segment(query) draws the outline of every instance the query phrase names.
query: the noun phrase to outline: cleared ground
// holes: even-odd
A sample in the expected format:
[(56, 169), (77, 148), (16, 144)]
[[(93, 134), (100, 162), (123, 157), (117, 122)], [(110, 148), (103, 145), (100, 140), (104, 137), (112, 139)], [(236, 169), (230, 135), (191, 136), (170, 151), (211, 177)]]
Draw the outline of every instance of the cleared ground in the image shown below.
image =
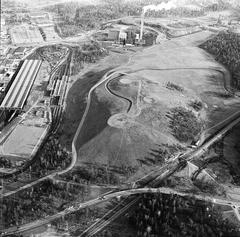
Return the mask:
[(1, 150), (4, 156), (15, 156), (23, 158), (30, 158), (32, 153), (33, 153), (36, 148), (37, 144), (39, 143), (39, 139), (46, 134), (46, 127), (40, 127), (30, 126), (18, 125), (15, 129), (6, 140), (3, 145)]
[[(49, 69), (48, 63), (44, 62), (41, 66), (35, 79), (28, 97), (24, 107), (25, 112), (15, 119), (16, 123), (14, 122), (9, 125), (5, 130), (2, 135), (0, 150), (1, 154), (5, 157), (8, 157), (14, 160), (20, 160), (31, 159), (37, 150), (42, 141), (46, 135), (48, 131), (48, 127), (50, 122), (50, 108), (45, 103), (44, 105), (44, 100), (48, 101), (50, 98), (43, 97), (48, 83)], [(9, 129), (12, 125), (13, 129)], [(11, 132), (8, 130), (12, 130)]]
[(67, 97), (66, 103), (66, 107), (65, 111), (62, 125), (60, 129), (60, 140), (71, 152), (71, 147), (72, 141), (84, 112), (86, 105), (86, 99), (88, 92), (92, 86), (96, 84), (103, 76), (109, 70), (122, 64), (128, 60), (128, 55), (124, 54), (112, 53), (110, 51), (110, 55), (102, 59), (95, 64), (86, 64), (79, 74), (71, 77), (70, 82), (70, 88)]
[[(226, 90), (224, 80), (229, 80), (224, 74), (215, 70), (226, 71), (223, 67), (214, 61), (212, 57), (196, 46), (210, 37), (212, 33), (206, 31), (165, 42), (160, 45), (156, 45), (136, 54), (128, 65), (123, 71), (129, 75), (118, 79), (117, 85), (110, 87), (117, 93), (133, 101), (130, 111), (126, 114), (126, 106), (119, 112), (113, 110), (119, 107), (124, 99), (106, 93), (106, 88), (101, 86), (96, 89), (93, 97), (93, 102), (88, 113), (92, 115), (85, 120), (84, 129), (87, 128), (87, 132), (81, 133), (79, 143), (79, 165), (89, 163), (117, 167), (123, 169), (128, 170), (125, 174), (126, 177), (134, 176), (136, 178), (149, 171), (149, 169), (157, 164), (156, 157), (153, 156), (152, 150), (157, 149), (157, 145), (166, 145), (174, 147), (186, 147), (187, 143), (182, 143), (175, 138), (169, 126), (172, 108), (180, 107), (193, 112), (197, 120), (203, 125), (202, 129), (208, 128), (224, 119), (238, 108), (237, 99), (229, 97), (225, 98)], [(198, 112), (189, 105), (194, 101), (201, 102), (203, 106)], [(168, 83), (171, 83), (181, 88), (181, 90), (168, 88)], [(95, 131), (90, 136), (89, 131)], [(100, 113), (104, 117), (99, 118)], [(101, 106), (104, 101), (104, 107)], [(84, 133), (88, 135), (85, 138)]]
[(44, 42), (44, 41), (40, 32), (38, 28), (34, 26), (28, 25), (23, 25), (19, 26), (16, 26), (10, 30), (11, 39), (13, 44), (22, 44), (35, 43), (39, 43)]

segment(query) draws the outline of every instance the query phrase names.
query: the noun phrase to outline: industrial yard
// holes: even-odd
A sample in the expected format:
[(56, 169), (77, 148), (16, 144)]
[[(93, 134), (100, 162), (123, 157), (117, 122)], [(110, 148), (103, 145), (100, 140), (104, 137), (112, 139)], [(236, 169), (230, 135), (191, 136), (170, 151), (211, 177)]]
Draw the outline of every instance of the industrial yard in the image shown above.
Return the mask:
[[(0, 106), (2, 113), (2, 123), (6, 124), (1, 134), (1, 157), (8, 159), (12, 162), (13, 167), (19, 166), (19, 164), (24, 164), (24, 161), (30, 160), (35, 156), (51, 129), (53, 121), (55, 123), (58, 118), (59, 110), (58, 105), (64, 102), (64, 97), (66, 85), (68, 79), (65, 62), (64, 57), (68, 55), (66, 47), (59, 55), (56, 50), (54, 53), (58, 55), (50, 56), (52, 52), (46, 49), (45, 54), (37, 57), (38, 54), (32, 57), (30, 53), (29, 56), (32, 58), (23, 60), (17, 69), (13, 77), (6, 86), (6, 90), (4, 90), (4, 97), (1, 102)], [(48, 55), (50, 57), (59, 57), (55, 63), (52, 59), (50, 64), (47, 60)], [(50, 75), (49, 71), (52, 71), (51, 76)], [(57, 74), (57, 78), (55, 75), (55, 70)], [(44, 48), (39, 51), (43, 52)], [(23, 140), (22, 134), (24, 134), (24, 138)], [(54, 102), (54, 107), (51, 107)]]

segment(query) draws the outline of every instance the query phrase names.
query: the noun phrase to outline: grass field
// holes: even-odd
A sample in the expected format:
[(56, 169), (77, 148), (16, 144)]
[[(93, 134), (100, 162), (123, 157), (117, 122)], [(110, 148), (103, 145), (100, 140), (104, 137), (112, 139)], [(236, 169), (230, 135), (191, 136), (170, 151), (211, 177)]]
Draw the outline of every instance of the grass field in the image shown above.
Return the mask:
[(61, 140), (66, 142), (63, 143), (67, 144), (68, 148), (71, 149), (71, 145), (73, 138), (74, 135), (77, 129), (80, 120), (83, 115), (86, 105), (86, 97), (88, 92), (92, 86), (98, 82), (101, 78), (108, 70), (102, 70), (104, 71), (99, 71), (95, 73), (92, 71), (85, 74), (78, 80), (73, 84), (75, 85), (71, 87), (68, 93), (66, 107), (63, 119), (63, 123), (61, 128), (60, 130), (61, 136)]
[[(115, 92), (132, 100), (139, 108), (132, 113), (126, 113), (126, 108), (121, 106), (123, 99), (109, 95), (103, 86), (98, 87), (93, 97), (95, 102), (91, 105), (89, 114), (83, 132), (79, 141), (78, 164), (88, 163), (103, 164), (108, 166), (129, 167), (133, 168), (134, 172), (126, 176), (129, 178), (132, 176), (137, 178), (147, 172), (158, 163), (157, 156), (151, 156), (153, 150), (158, 150), (166, 146), (171, 148), (164, 152), (166, 159), (179, 152), (182, 148), (187, 146), (191, 141), (185, 142), (180, 141), (174, 134), (174, 130), (170, 126), (172, 111), (176, 108), (181, 108), (192, 113), (198, 123), (202, 130), (208, 128), (224, 119), (239, 108), (239, 106), (236, 99), (226, 95), (223, 74), (214, 70), (215, 67), (222, 71), (226, 70), (222, 66), (215, 62), (213, 58), (198, 47), (199, 44), (213, 35), (208, 31), (199, 33), (164, 42), (162, 44), (153, 46), (135, 54), (130, 63), (123, 71), (130, 76), (124, 76), (111, 82), (110, 86)], [(199, 110), (194, 109), (191, 105), (195, 101), (202, 104)], [(198, 140), (198, 135), (193, 133), (194, 140)], [(168, 87), (173, 84), (176, 85), (172, 88)]]
[[(44, 135), (46, 131), (46, 127), (36, 127), (32, 126), (18, 125), (16, 128), (10, 135), (4, 143), (2, 147), (4, 157), (5, 156), (15, 156), (30, 159), (33, 152), (38, 143), (39, 139)], [(26, 136), (22, 136), (23, 133)]]
[(112, 68), (120, 65), (128, 59), (128, 55), (121, 55), (114, 53), (110, 53), (110, 55), (102, 59), (98, 62), (94, 64), (84, 65), (84, 67), (79, 74), (71, 77), (70, 80), (71, 85), (68, 93), (63, 121), (60, 131), (60, 139), (63, 144), (66, 145), (69, 150), (71, 150), (72, 141), (84, 112), (86, 105), (86, 100), (88, 92), (92, 86), (96, 84), (103, 76), (104, 74)]

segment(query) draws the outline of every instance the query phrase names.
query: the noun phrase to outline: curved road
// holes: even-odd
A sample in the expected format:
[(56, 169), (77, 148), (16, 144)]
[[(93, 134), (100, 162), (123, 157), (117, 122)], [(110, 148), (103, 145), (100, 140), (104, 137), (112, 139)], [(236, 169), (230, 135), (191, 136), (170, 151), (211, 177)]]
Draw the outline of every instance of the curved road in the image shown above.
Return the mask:
[[(104, 199), (95, 199), (88, 202), (84, 204), (80, 204), (78, 208), (76, 209), (71, 210), (67, 209), (52, 216), (45, 218), (45, 219), (34, 222), (18, 227), (18, 228), (17, 232), (14, 229), (13, 233), (18, 233), (27, 230), (46, 224), (55, 219), (65, 215), (72, 212), (76, 211), (87, 206), (94, 205), (101, 202), (105, 201), (107, 198), (109, 199), (114, 197), (131, 195), (133, 194), (137, 194), (140, 190), (144, 190), (144, 192), (151, 189), (147, 188), (143, 188), (145, 189), (135, 189), (117, 192), (115, 192), (111, 194), (105, 195)], [(239, 118), (233, 121), (220, 131), (216, 135), (203, 145), (201, 146), (197, 149), (191, 154), (187, 154), (187, 157), (185, 157), (185, 161), (189, 161), (195, 157), (203, 154), (208, 148), (210, 146), (218, 140), (227, 132), (233, 127), (240, 122), (240, 116)], [(177, 162), (175, 166), (174, 164), (169, 170), (167, 165), (163, 167), (167, 169), (163, 172), (161, 171), (162, 174), (156, 179), (157, 183), (160, 179), (160, 181), (174, 172), (178, 170), (177, 168), (179, 164)], [(219, 204), (235, 206), (240, 206), (240, 202), (232, 201), (210, 197), (211, 198), (207, 201), (212, 201)], [(102, 83), (110, 77), (110, 76), (114, 74), (114, 73), (104, 78), (104, 81), (99, 82), (98, 84)], [(175, 162), (177, 158), (175, 156), (175, 159), (170, 161), (170, 164)], [(11, 228), (9, 229), (4, 231), (4, 232), (11, 233)], [(114, 216), (116, 217), (120, 215), (121, 211), (119, 213)], [(159, 190), (170, 190), (166, 188), (162, 189), (162, 188)], [(190, 194), (186, 194), (184, 195), (188, 195)]]
[[(8, 229), (3, 230), (6, 234), (2, 233), (1, 237), (2, 236), (17, 234), (23, 232), (27, 230), (36, 228), (42, 225), (44, 225), (56, 219), (68, 214), (73, 213), (82, 209), (88, 207), (102, 203), (107, 201), (113, 198), (128, 196), (139, 194), (150, 193), (176, 194), (177, 195), (187, 197), (185, 196), (190, 196), (195, 198), (199, 200), (210, 202), (217, 204), (225, 205), (233, 207), (240, 207), (240, 201), (238, 202), (229, 201), (219, 198), (214, 198), (210, 196), (201, 195), (197, 195), (181, 192), (176, 191), (170, 188), (139, 188), (141, 189), (137, 189), (125, 190), (121, 191), (107, 194), (103, 196), (83, 203), (78, 203), (78, 207), (72, 208), (68, 208), (63, 211), (56, 214), (34, 222), (20, 226), (17, 229), (13, 227)], [(130, 207), (130, 205), (126, 205), (123, 210)], [(135, 201), (134, 200), (131, 204), (135, 203)], [(91, 235), (86, 235), (89, 236), (93, 236)]]
[[(29, 161), (22, 167), (19, 169), (11, 171), (13, 172), (4, 173), (0, 173), (0, 178), (2, 179), (6, 179), (11, 178), (16, 175), (20, 174), (26, 170), (35, 160), (34, 157)], [(62, 65), (63, 64), (69, 59), (69, 55), (70, 57), (72, 52), (71, 48), (68, 47), (70, 46), (65, 46), (68, 48), (68, 52), (67, 53), (62, 61), (58, 63), (54, 69), (55, 70), (53, 74), (51, 77), (59, 70)], [(25, 57), (29, 56), (36, 51), (41, 48), (45, 47), (47, 46), (40, 46), (35, 48)], [(26, 115), (30, 110), (28, 110), (28, 112), (25, 112), (27, 113), (23, 115), (21, 120), (23, 120), (23, 119)], [(11, 191), (9, 195), (13, 194), (12, 193)], [(32, 107), (30, 109), (32, 109), (33, 105)], [(49, 135), (50, 134), (46, 135), (49, 136)], [(28, 186), (29, 185), (25, 186), (28, 187)]]
[[(106, 82), (106, 86), (111, 80), (115, 79), (113, 78), (111, 79), (112, 76), (121, 74), (122, 75), (128, 75), (126, 74), (147, 70), (157, 70), (161, 71), (182, 70), (209, 70), (209, 69), (217, 71), (221, 73), (225, 73), (223, 71), (218, 68), (150, 68), (146, 68), (135, 70), (131, 70), (127, 72), (124, 72), (119, 69), (123, 68), (128, 69), (122, 66), (118, 68), (120, 71), (115, 71), (117, 69), (114, 69), (106, 73), (101, 81), (100, 81), (89, 90), (87, 101), (87, 105), (85, 109), (85, 111), (80, 123), (73, 140), (72, 145), (72, 160), (70, 166), (66, 169), (61, 171), (55, 172), (39, 179), (20, 188), (16, 190), (3, 194), (2, 197), (6, 197), (16, 193), (20, 191), (35, 185), (38, 183), (50, 178), (50, 179), (54, 177), (55, 176), (60, 175), (66, 173), (71, 170), (74, 166), (76, 162), (77, 158), (77, 155), (76, 142), (79, 135), (82, 127), (84, 123), (90, 107), (91, 101), (91, 96), (94, 90), (103, 83)], [(240, 112), (237, 112), (233, 115), (232, 115), (224, 121), (224, 123), (230, 122), (228, 121), (233, 119), (231, 118), (234, 117), (238, 117), (240, 116)], [(222, 125), (223, 122), (218, 123), (220, 124), (215, 125), (215, 127), (221, 125)], [(130, 100), (121, 96), (121, 98), (127, 99), (128, 101)], [(226, 77), (224, 80), (227, 81)], [(112, 91), (109, 92), (112, 93)]]
[(111, 92), (109, 93), (119, 98), (127, 101), (129, 105), (127, 109), (127, 113), (129, 112), (132, 106), (133, 102), (128, 98), (123, 96), (116, 93), (111, 89), (109, 84), (110, 84), (112, 80), (115, 80), (113, 79), (111, 80), (110, 80), (105, 84), (106, 86), (107, 91)]
[[(55, 219), (85, 207), (98, 204), (107, 200), (114, 197), (131, 195), (139, 193), (154, 192), (164, 192), (169, 193), (167, 192), (175, 193), (181, 195), (174, 190), (164, 189), (149, 189), (143, 188), (145, 189), (135, 189), (117, 192), (110, 194), (105, 195), (104, 199), (95, 199), (85, 203), (79, 205), (78, 209), (71, 210), (67, 209), (52, 216), (48, 217), (43, 220), (41, 220), (18, 227), (17, 230), (11, 230), (11, 228), (7, 230), (7, 234), (19, 233), (24, 231), (30, 229), (46, 224)], [(109, 80), (110, 81), (113, 75), (121, 74), (121, 71), (116, 72), (115, 69), (108, 72), (103, 78), (103, 79), (91, 88), (88, 94), (87, 101), (87, 105), (83, 116), (73, 140), (72, 147), (72, 151), (74, 159), (72, 163), (69, 168), (63, 171), (60, 171), (45, 177), (32, 183), (25, 187), (26, 188), (30, 187), (34, 185), (39, 182), (52, 177), (58, 174), (59, 175), (68, 172), (74, 166), (77, 156), (76, 144), (77, 138), (80, 132), (90, 107), (91, 100), (91, 96), (94, 90), (100, 85), (105, 82)], [(223, 136), (227, 131), (240, 122), (240, 117), (237, 118), (228, 125), (202, 146), (192, 153), (190, 156), (186, 157), (186, 160), (190, 160), (194, 157), (199, 155), (205, 152), (210, 145), (211, 145)], [(169, 68), (165, 69), (153, 68), (143, 68), (136, 71), (147, 70), (192, 70), (190, 69), (199, 70), (208, 70), (211, 68)], [(221, 204), (235, 206), (240, 206), (240, 202), (230, 202), (226, 200), (222, 200), (209, 197), (208, 201), (215, 202)], [(167, 175), (168, 171), (163, 174), (163, 176)], [(8, 194), (8, 193), (4, 196), (8, 196), (14, 193)], [(16, 192), (25, 188), (23, 187), (22, 188), (14, 192)], [(224, 73), (220, 69), (219, 72)], [(118, 70), (124, 67), (119, 67)], [(126, 73), (132, 73), (132, 71)], [(183, 195), (188, 195), (187, 193)], [(217, 71), (216, 69), (212, 69)], [(231, 119), (232, 119), (232, 114)]]

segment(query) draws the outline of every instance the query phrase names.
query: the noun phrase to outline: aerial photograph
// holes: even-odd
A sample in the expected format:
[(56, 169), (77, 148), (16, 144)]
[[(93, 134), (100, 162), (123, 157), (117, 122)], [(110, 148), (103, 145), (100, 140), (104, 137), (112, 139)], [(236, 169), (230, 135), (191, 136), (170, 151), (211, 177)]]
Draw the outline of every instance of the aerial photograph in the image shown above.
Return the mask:
[(0, 20), (0, 237), (220, 237), (240, 237), (240, 0), (0, 0), (1, 15)]

